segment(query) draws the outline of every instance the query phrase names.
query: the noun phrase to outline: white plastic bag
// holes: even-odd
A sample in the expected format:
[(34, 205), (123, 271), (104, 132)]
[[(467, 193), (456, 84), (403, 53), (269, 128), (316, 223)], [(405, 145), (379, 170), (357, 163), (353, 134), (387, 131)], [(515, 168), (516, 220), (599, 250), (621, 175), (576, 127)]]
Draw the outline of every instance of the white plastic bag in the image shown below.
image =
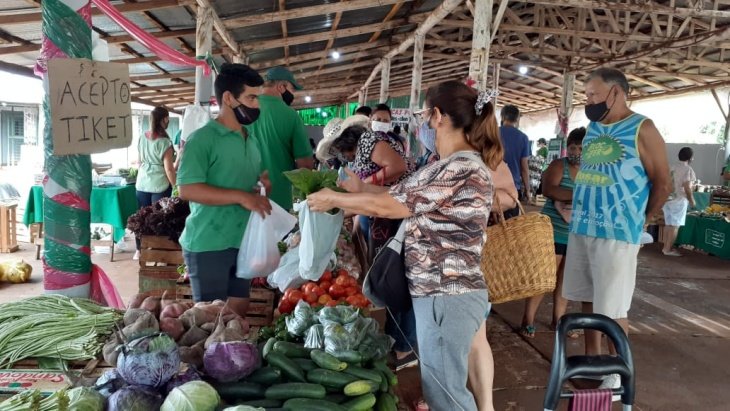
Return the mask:
[[(296, 218), (275, 203), (271, 201), (272, 213), (264, 219), (259, 213), (252, 213), (247, 225), (238, 254), (236, 276), (240, 278), (252, 279), (258, 277), (266, 277), (278, 268), (281, 256), (278, 247), (278, 242), (294, 228), (297, 222)], [(261, 195), (266, 195), (263, 187)]]
[(186, 141), (193, 132), (202, 127), (210, 121), (211, 117), (207, 109), (198, 105), (188, 105), (185, 109), (182, 121), (181, 132), (181, 140)]
[(344, 220), (344, 215), (342, 211), (335, 215), (313, 212), (309, 208), (307, 202), (304, 201), (295, 205), (295, 209), (299, 214), (299, 224), (301, 235), (301, 242), (299, 248), (299, 274), (303, 279), (315, 281), (321, 277), (330, 262), (334, 257), (334, 252)]
[(270, 286), (276, 287), (283, 292), (290, 288), (297, 288), (307, 282), (299, 276), (299, 250), (298, 247), (289, 249), (280, 260), (279, 267), (270, 275), (268, 277), (267, 281)]

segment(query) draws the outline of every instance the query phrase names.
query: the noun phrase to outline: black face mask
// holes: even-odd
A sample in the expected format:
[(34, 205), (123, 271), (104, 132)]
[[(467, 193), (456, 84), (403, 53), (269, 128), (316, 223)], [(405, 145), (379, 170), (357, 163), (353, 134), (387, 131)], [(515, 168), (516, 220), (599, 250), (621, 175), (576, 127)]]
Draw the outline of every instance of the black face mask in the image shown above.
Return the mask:
[(242, 104), (232, 109), (235, 115), (238, 122), (243, 126), (252, 124), (256, 121), (260, 114), (260, 110), (257, 108), (251, 108)]
[[(608, 108), (607, 100), (600, 103), (592, 104), (585, 106), (585, 114), (588, 119), (592, 122), (601, 122), (609, 113), (613, 105), (613, 104)], [(609, 92), (609, 96), (613, 90), (613, 86)], [(616, 100), (614, 98), (614, 105)]]
[(281, 94), (282, 98), (286, 105), (290, 106), (294, 100), (295, 98), (293, 94), (288, 90), (285, 90), (285, 92)]

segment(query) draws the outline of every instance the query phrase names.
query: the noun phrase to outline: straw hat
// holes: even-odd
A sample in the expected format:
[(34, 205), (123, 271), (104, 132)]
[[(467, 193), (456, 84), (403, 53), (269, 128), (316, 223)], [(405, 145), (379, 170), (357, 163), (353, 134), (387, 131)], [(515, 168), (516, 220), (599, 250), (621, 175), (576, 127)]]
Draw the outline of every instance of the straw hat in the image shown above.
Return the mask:
[(353, 115), (343, 120), (339, 118), (334, 118), (327, 123), (323, 131), (323, 138), (318, 144), (316, 152), (316, 157), (321, 161), (326, 161), (334, 157), (330, 152), (332, 144), (342, 133), (346, 128), (353, 126), (359, 126), (367, 128), (369, 120), (368, 116), (360, 115)]

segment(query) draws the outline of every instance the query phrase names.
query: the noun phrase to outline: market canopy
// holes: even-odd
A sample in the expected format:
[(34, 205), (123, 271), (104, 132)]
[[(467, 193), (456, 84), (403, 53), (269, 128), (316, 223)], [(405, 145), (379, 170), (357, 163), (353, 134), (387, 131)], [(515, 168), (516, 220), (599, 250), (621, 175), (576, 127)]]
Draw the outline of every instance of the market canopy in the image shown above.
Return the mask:
[[(199, 8), (211, 7), (210, 30), (214, 32), (211, 52), (217, 64), (227, 61), (247, 62), (261, 72), (275, 65), (287, 65), (306, 89), (297, 94), (296, 107), (315, 107), (351, 101), (362, 88), (371, 99), (379, 94), (380, 72), (383, 57), (410, 38), (418, 27), (447, 4), (456, 4), (426, 33), (423, 56), (422, 88), (449, 79), (466, 79), (469, 69), (473, 34), (475, 1), (405, 0), (356, 0), (344, 1), (280, 0), (155, 0), (139, 1), (126, 0), (112, 2), (131, 21), (167, 44), (190, 56), (196, 56), (196, 17)], [(515, 104), (527, 112), (560, 106), (565, 71), (581, 75), (593, 68), (606, 64), (621, 68), (630, 79), (635, 99), (686, 92), (730, 85), (730, 0), (614, 1), (546, 0), (529, 2), (494, 0), (489, 21), (495, 22), (488, 34), (496, 30), (489, 47), (489, 84), (497, 72), (501, 101)], [(110, 59), (129, 64), (134, 98), (138, 102), (175, 108), (194, 102), (195, 71), (162, 61), (94, 8), (93, 29), (110, 44)], [(29, 75), (40, 48), (41, 20), (38, 2), (31, 0), (4, 0), (0, 6), (0, 69)], [(413, 70), (413, 46), (387, 60), (390, 67), (387, 95), (391, 97), (409, 95)], [(576, 82), (572, 101), (579, 105), (584, 99), (580, 82)]]

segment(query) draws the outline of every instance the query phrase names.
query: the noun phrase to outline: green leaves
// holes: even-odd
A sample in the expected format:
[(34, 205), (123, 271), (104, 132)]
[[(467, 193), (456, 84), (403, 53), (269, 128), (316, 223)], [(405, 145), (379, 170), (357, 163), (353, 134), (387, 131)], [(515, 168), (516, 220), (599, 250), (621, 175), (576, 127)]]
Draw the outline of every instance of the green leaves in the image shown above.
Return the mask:
[(295, 196), (304, 199), (309, 195), (317, 192), (325, 188), (337, 189), (338, 172), (334, 171), (315, 171), (307, 169), (299, 169), (283, 173), (292, 184), (295, 190)]

